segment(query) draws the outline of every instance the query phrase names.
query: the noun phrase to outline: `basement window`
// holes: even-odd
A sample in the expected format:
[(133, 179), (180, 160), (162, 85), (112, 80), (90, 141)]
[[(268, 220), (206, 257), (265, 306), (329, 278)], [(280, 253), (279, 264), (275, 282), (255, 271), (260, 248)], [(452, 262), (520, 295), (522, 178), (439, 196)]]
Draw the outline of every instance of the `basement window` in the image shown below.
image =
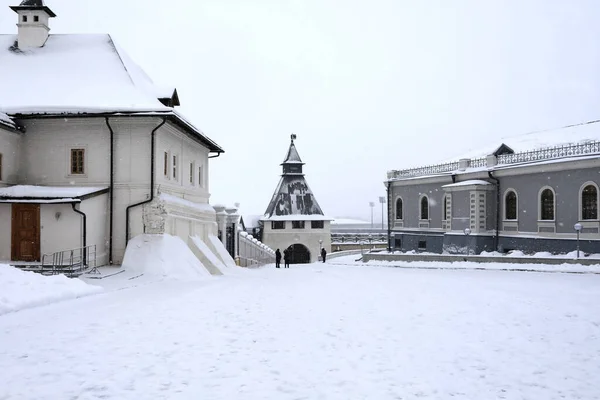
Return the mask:
[(427, 241), (421, 240), (418, 243), (418, 250), (426, 250), (427, 247), (426, 242)]
[(272, 229), (274, 230), (281, 229), (285, 229), (285, 221), (272, 221)]

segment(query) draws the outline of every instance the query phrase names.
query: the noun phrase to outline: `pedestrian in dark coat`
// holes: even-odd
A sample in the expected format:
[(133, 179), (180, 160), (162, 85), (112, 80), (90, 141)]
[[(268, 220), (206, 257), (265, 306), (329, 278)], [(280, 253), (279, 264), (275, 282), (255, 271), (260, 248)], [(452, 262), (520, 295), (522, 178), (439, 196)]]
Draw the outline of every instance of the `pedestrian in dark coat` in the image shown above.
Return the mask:
[(285, 249), (283, 253), (284, 263), (284, 268), (289, 268), (290, 255), (290, 251), (289, 249)]
[(326, 257), (327, 253), (324, 247), (323, 249), (322, 247), (321, 252), (322, 262), (325, 263), (326, 261)]
[(275, 254), (276, 268), (280, 268), (281, 257), (282, 257), (281, 253), (279, 249), (280, 248), (277, 248)]

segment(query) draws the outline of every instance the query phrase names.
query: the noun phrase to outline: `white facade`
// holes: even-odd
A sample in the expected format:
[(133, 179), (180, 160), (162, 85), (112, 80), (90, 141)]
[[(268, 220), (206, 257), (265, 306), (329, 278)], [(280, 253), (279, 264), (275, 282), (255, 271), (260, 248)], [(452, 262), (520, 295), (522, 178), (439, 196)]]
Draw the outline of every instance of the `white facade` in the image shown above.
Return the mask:
[(273, 249), (279, 249), (282, 251), (290, 246), (297, 244), (303, 245), (309, 250), (310, 256), (310, 262), (315, 262), (319, 259), (321, 248), (324, 247), (328, 254), (331, 253), (331, 242), (330, 221), (325, 220), (322, 229), (315, 229), (311, 228), (311, 221), (304, 221), (305, 225), (305, 229), (294, 229), (292, 226), (292, 221), (282, 221), (286, 224), (284, 229), (272, 229), (271, 221), (264, 221), (263, 232), (263, 242)]

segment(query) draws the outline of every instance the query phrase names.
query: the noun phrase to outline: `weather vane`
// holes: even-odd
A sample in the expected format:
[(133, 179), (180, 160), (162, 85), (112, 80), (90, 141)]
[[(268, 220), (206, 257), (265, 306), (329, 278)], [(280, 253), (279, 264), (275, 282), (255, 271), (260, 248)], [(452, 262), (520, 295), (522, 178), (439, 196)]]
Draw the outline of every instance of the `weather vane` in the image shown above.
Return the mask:
[(291, 140), (293, 144), (293, 141), (297, 138), (296, 134), (292, 133), (291, 136)]

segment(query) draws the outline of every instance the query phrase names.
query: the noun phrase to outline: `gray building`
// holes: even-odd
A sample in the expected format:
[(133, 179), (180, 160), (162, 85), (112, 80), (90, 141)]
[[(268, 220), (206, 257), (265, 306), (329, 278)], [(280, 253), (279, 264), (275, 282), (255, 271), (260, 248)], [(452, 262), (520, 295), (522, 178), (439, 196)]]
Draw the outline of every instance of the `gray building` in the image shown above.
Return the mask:
[[(574, 225), (580, 224), (580, 249), (589, 253), (600, 253), (600, 224), (598, 216), (600, 173), (600, 141), (596, 140), (600, 135), (587, 127), (582, 137), (591, 139), (574, 141), (570, 143), (541, 148), (531, 148), (531, 142), (519, 147), (519, 138), (515, 139), (516, 145), (504, 144), (483, 157), (463, 158), (458, 161), (411, 169), (389, 171), (387, 176), (389, 232), (391, 249), (399, 251), (415, 250), (438, 253), (455, 253), (520, 250), (529, 253), (537, 252), (566, 253), (576, 249), (578, 236)], [(571, 128), (554, 133), (557, 141), (576, 136)], [(597, 123), (593, 123), (594, 130), (600, 131)], [(527, 149), (522, 151), (515, 151), (510, 147)]]

